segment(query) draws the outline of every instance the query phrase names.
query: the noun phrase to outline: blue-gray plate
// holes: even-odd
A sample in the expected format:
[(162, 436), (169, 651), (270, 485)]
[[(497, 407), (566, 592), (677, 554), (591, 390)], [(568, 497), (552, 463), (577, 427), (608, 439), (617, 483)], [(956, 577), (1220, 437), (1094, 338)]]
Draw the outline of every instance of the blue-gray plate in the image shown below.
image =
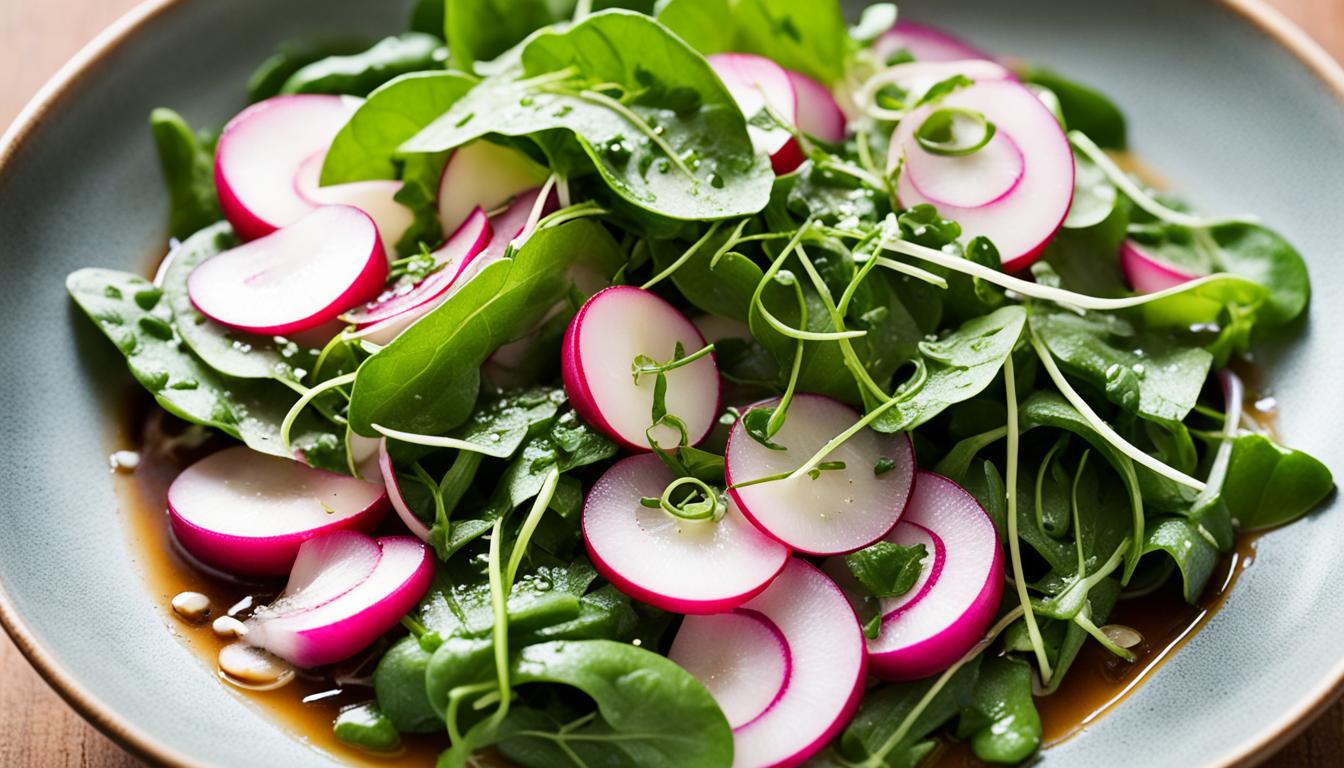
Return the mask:
[[(377, 33), (401, 27), (405, 3), (362, 0), (152, 0), (99, 38), (53, 81), (0, 143), (0, 334), (5, 352), (0, 372), (0, 467), (0, 619), (38, 669), (82, 713), (135, 752), (159, 762), (237, 766), (328, 764), (333, 759), (298, 741), (218, 683), (204, 663), (164, 625), (161, 596), (148, 595), (108, 469), (108, 432), (129, 379), (118, 356), (64, 295), (65, 274), (88, 265), (140, 270), (163, 248), (165, 199), (145, 118), (155, 105), (174, 106), (194, 125), (220, 124), (243, 105), (246, 74), (283, 38), (323, 31)], [(1297, 245), (1310, 265), (1316, 299), (1298, 334), (1259, 350), (1282, 410), (1281, 434), (1337, 470), (1344, 469), (1344, 409), (1331, 398), (1343, 395), (1344, 260), (1338, 257), (1344, 221), (1344, 72), (1299, 32), (1252, 0), (1016, 0), (910, 0), (901, 11), (955, 30), (983, 48), (1042, 62), (1097, 86), (1120, 102), (1130, 119), (1133, 149), (1204, 210), (1234, 214), (1253, 210)], [(1305, 519), (1267, 535), (1224, 609), (1138, 691), (1082, 734), (1043, 754), (1046, 765), (1190, 766), (1254, 761), (1288, 737), (1328, 700), (1344, 673), (1344, 570), (1336, 562), (1344, 537), (1344, 516), (1335, 501)]]

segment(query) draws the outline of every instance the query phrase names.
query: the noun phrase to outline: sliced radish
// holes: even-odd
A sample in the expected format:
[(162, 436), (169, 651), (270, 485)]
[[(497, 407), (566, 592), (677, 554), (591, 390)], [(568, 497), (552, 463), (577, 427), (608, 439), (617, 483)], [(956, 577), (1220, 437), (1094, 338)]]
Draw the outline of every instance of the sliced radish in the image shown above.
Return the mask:
[[(916, 463), (908, 434), (886, 435), (865, 429), (848, 439), (826, 457), (825, 462), (844, 462), (844, 468), (821, 470), (818, 475), (776, 480), (732, 489), (729, 493), (746, 517), (770, 536), (800, 552), (817, 555), (846, 553), (866, 546), (886, 535), (900, 519), (913, 482)], [(725, 453), (725, 473), (729, 485), (790, 472), (805, 463), (832, 438), (849, 428), (861, 418), (853, 409), (830, 398), (813, 394), (799, 394), (792, 400), (782, 427), (770, 440), (785, 450), (771, 449), (747, 434), (742, 418), (731, 428)], [(776, 406), (778, 399), (755, 404), (751, 409)], [(877, 465), (884, 458), (892, 464), (879, 475)]]
[(334, 138), (361, 103), (359, 99), (342, 96), (303, 94), (274, 97), (250, 106), (232, 119), (221, 133), (216, 149), (215, 182), (222, 211), (239, 236), (247, 240), (261, 237), (296, 221), (315, 208), (315, 204), (300, 193), (296, 180), (302, 165), (315, 155), (324, 154)]
[(709, 56), (707, 60), (747, 119), (747, 128), (753, 145), (757, 151), (768, 156), (776, 173), (783, 174), (794, 170), (804, 159), (801, 148), (789, 129), (776, 125), (766, 128), (756, 125), (752, 119), (768, 108), (781, 118), (796, 122), (798, 115), (798, 100), (788, 72), (769, 59), (756, 55), (740, 53), (722, 53)]
[(340, 475), (236, 446), (210, 455), (181, 472), (167, 491), (170, 522), (176, 538), (188, 552), (207, 564), (235, 574), (256, 575), (281, 575), (289, 572), (302, 543), (317, 536), (341, 529), (370, 531), (380, 522), (387, 510), (387, 496), (378, 484)]
[(901, 19), (873, 43), (873, 51), (880, 64), (884, 63), (892, 56), (905, 49), (916, 61), (944, 61), (964, 59), (992, 59), (989, 55), (952, 35), (934, 27)]
[[(689, 320), (673, 306), (653, 293), (631, 286), (610, 286), (589, 299), (569, 323), (562, 345), (562, 375), (566, 393), (582, 419), (631, 451), (648, 451), (656, 375), (642, 375), (636, 385), (631, 370), (636, 357), (645, 356), (659, 362), (671, 361), (679, 343), (685, 355), (705, 347), (704, 339)], [(690, 444), (697, 444), (711, 432), (717, 413), (720, 382), (716, 363), (712, 354), (666, 373), (666, 411), (684, 422)], [(664, 423), (653, 430), (652, 436), (659, 446), (674, 447), (681, 438), (676, 429)]]
[[(429, 549), (421, 542), (408, 536), (378, 538), (376, 542), (381, 551), (374, 569), (360, 582), (341, 594), (315, 606), (286, 607), (284, 598), (254, 615), (246, 624), (245, 642), (263, 649), (300, 667), (315, 667), (334, 663), (353, 656), (396, 626), (402, 617), (415, 606), (428, 590), (433, 577), (433, 562)], [(347, 569), (340, 559), (332, 559), (319, 567)]]
[[(926, 554), (921, 575), (912, 589), (900, 597), (882, 600), (881, 630), (877, 638), (867, 641), (871, 673), (886, 680), (917, 680), (941, 672), (961, 657), (981, 639), (999, 607), (1004, 581), (1002, 554), (993, 523), (973, 496), (949, 479), (927, 471), (918, 472), (914, 489), (902, 520), (885, 540), (904, 545), (924, 544)], [(827, 562), (827, 569), (843, 585), (853, 582), (842, 560)]]
[(626, 458), (609, 468), (588, 492), (582, 515), (582, 528), (587, 548), (597, 570), (625, 594), (665, 610), (686, 614), (718, 613), (740, 605), (763, 591), (788, 561), (789, 549), (756, 530), (731, 503), (722, 520), (689, 521), (673, 516), (662, 509), (642, 506), (642, 498), (658, 498), (675, 476), (656, 455), (644, 454)]
[(379, 439), (378, 456), (378, 465), (387, 494), (393, 508), (401, 520), (416, 537), (423, 541), (429, 541), (430, 527), (414, 514), (401, 491), (400, 482), (396, 474), (392, 459), (387, 447), (387, 439)]
[(798, 128), (804, 133), (830, 143), (838, 143), (844, 140), (847, 121), (830, 89), (807, 76), (793, 71), (788, 71), (787, 75), (794, 89), (796, 101), (796, 120)]
[(388, 267), (376, 225), (365, 213), (349, 206), (326, 206), (309, 213), (297, 222), (264, 237), (243, 244), (210, 259), (194, 269), (188, 277), (188, 293), (193, 305), (203, 314), (224, 325), (252, 333), (281, 335), (314, 328), (337, 318), (344, 311), (376, 297), (385, 283)]
[(374, 180), (327, 186), (319, 186), (321, 170), (326, 154), (324, 150), (311, 156), (300, 165), (294, 180), (298, 193), (315, 207), (323, 205), (348, 205), (358, 208), (370, 216), (378, 227), (386, 254), (396, 253), (397, 243), (414, 221), (412, 210), (393, 199), (402, 186), (401, 181), (385, 180)]
[[(959, 223), (966, 239), (985, 235), (998, 248), (1004, 271), (1019, 271), (1033, 262), (1063, 222), (1072, 200), (1074, 164), (1069, 144), (1057, 120), (1033, 94), (1017, 82), (1004, 80), (982, 81), (949, 94), (940, 101), (915, 110), (899, 123), (891, 142), (891, 171), (905, 164), (896, 188), (902, 205), (933, 204), (943, 216)], [(981, 113), (997, 128), (991, 141), (981, 149), (966, 156), (943, 156), (926, 151), (915, 139), (916, 132), (933, 111), (954, 107)]]
[(882, 82), (899, 88), (906, 93), (905, 103), (915, 103), (933, 87), (953, 77), (961, 76), (976, 82), (1007, 80), (1016, 81), (1013, 73), (1005, 67), (993, 61), (977, 59), (947, 61), (920, 61), (903, 63), (886, 69), (880, 75)]
[(1127, 238), (1121, 245), (1119, 254), (1122, 269), (1127, 280), (1135, 292), (1143, 294), (1159, 292), (1198, 278), (1199, 276), (1180, 269), (1160, 259), (1138, 243)]
[(866, 665), (863, 636), (853, 612), (840, 589), (825, 574), (803, 560), (793, 559), (763, 593), (731, 613), (686, 617), (672, 645), (668, 656), (703, 683), (734, 725), (734, 768), (798, 765), (826, 745), (850, 719), (862, 696)]
[(477, 140), (455, 150), (445, 166), (439, 185), (439, 201), (440, 222), (445, 232), (453, 232), (479, 207), (490, 213), (503, 207), (526, 191), (541, 186), (549, 175), (548, 171), (517, 150), (484, 140)]
[(493, 232), (489, 220), (478, 206), (440, 248), (431, 253), (436, 269), (418, 283), (404, 278), (386, 290), (372, 302), (345, 313), (344, 319), (362, 328), (412, 310), (424, 304), (432, 302), (449, 289), (457, 278), (490, 243)]
[(375, 541), (365, 534), (348, 530), (339, 530), (307, 540), (300, 546), (284, 591), (269, 607), (258, 609), (257, 613), (292, 613), (319, 607), (341, 596), (365, 581), (374, 570), (381, 558), (381, 550)]

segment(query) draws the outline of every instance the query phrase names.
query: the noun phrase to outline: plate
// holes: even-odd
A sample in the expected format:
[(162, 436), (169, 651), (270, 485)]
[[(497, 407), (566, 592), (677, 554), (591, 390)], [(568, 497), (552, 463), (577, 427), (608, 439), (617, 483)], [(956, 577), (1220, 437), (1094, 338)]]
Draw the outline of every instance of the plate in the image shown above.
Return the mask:
[[(0, 142), (0, 331), (5, 357), (0, 370), (0, 467), (0, 619), (32, 662), (75, 708), (129, 749), (159, 763), (241, 765), (327, 765), (334, 760), (292, 737), (213, 679), (209, 668), (176, 638), (162, 611), (168, 595), (148, 595), (108, 467), (115, 415), (132, 384), (119, 357), (64, 295), (66, 273), (88, 265), (145, 271), (162, 248), (166, 204), (146, 120), (152, 106), (171, 105), (195, 125), (220, 124), (243, 105), (245, 76), (279, 41), (303, 33), (397, 31), (405, 19), (404, 3), (360, 0), (153, 0), (108, 30), (59, 74)], [(1344, 74), (1323, 52), (1274, 13), (1250, 1), (910, 0), (901, 9), (909, 17), (934, 21), (993, 51), (1022, 55), (1098, 86), (1123, 106), (1130, 120), (1133, 149), (1203, 210), (1231, 214), (1254, 210), (1297, 245), (1309, 263), (1317, 300), (1296, 333), (1267, 341), (1258, 352), (1282, 408), (1281, 431), (1288, 442), (1344, 470), (1344, 409), (1326, 399), (1344, 393), (1344, 361), (1336, 335), (1344, 325), (1344, 260), (1338, 257), (1344, 194)], [(1335, 629), (1344, 624), (1344, 572), (1336, 562), (1344, 534), (1344, 516), (1333, 498), (1323, 509), (1264, 538), (1226, 607), (1141, 688), (1084, 734), (1042, 754), (1044, 765), (1180, 766), (1251, 761), (1291, 736), (1328, 700), (1344, 673), (1344, 648)]]

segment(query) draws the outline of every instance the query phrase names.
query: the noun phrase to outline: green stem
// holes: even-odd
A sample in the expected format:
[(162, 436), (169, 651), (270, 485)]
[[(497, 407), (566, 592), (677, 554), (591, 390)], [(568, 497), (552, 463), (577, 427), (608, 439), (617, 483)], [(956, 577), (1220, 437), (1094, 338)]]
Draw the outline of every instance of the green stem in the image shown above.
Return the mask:
[[(800, 242), (797, 248), (797, 253), (804, 270), (816, 289), (830, 317), (833, 326), (837, 332), (847, 331), (844, 317), (839, 311), (829, 288)], [(873, 379), (858, 357), (849, 339), (840, 339), (839, 345), (845, 365), (857, 382), (880, 401), (886, 400), (888, 396), (882, 388)]]
[(693, 257), (717, 232), (722, 222), (716, 221), (709, 228), (697, 241), (669, 266), (641, 286), (642, 290), (648, 290), (664, 279), (672, 275)]
[(494, 523), (489, 548), (488, 576), (493, 616), (493, 640), (497, 682), (497, 687), (500, 697), (500, 704), (492, 718), (500, 723), (507, 714), (509, 706), (510, 675), (508, 657), (508, 617), (506, 603), (508, 588), (504, 583), (503, 567), (500, 561), (505, 516), (501, 515)]
[(545, 478), (538, 494), (534, 499), (528, 514), (519, 530), (518, 537), (511, 552), (505, 576), (505, 582), (509, 591), (511, 590), (523, 557), (534, 533), (552, 500), (561, 474), (558, 469), (552, 468)]
[(1034, 650), (1043, 683), (1048, 684), (1052, 676), (1052, 670), (1032, 608), (1025, 579), (1017, 528), (1017, 491), (1020, 431), (1018, 421), (1018, 404), (1016, 394), (1014, 368), (1011, 353), (1005, 359), (1003, 369), (1006, 393), (1007, 419), (1006, 495), (1007, 499), (1006, 528), (1014, 583), (1030, 640)]
[(431, 447), (456, 449), (462, 451), (482, 454), (496, 458), (506, 458), (512, 454), (512, 450), (508, 450), (507, 447), (488, 446), (457, 438), (445, 436), (437, 436), (406, 432), (399, 430), (388, 428), (378, 424), (371, 424), (374, 430), (385, 437), (407, 443)]
[(636, 358), (636, 362), (632, 366), (632, 374), (634, 378), (634, 383), (638, 385), (640, 376), (645, 375), (659, 375), (686, 366), (714, 352), (716, 346), (711, 343), (690, 354), (661, 363), (654, 362), (646, 363), (638, 362), (642, 359), (647, 360), (648, 358), (642, 355)]
[(318, 396), (325, 392), (350, 384), (354, 383), (356, 374), (352, 372), (326, 381), (306, 390), (286, 414), (281, 423), (280, 432), (282, 443), (287, 450), (291, 448), (291, 432), (294, 424), (301, 412)]

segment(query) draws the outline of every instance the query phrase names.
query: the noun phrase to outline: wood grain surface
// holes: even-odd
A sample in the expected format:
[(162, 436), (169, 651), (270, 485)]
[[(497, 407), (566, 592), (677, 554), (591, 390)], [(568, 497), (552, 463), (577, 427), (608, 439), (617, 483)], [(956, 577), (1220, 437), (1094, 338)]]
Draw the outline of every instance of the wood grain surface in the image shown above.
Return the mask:
[[(85, 722), (58, 697), (33, 670), (7, 637), (0, 633), (0, 754), (0, 766), (7, 768), (126, 768), (140, 763)], [(135, 0), (0, 0), (0, 60), (5, 76), (0, 79), (0, 126), (7, 126), (46, 79), (96, 33), (135, 4)], [(1265, 764), (1277, 768), (1339, 766), (1344, 758), (1344, 702), (1329, 709), (1320, 719)], [(1338, 57), (1344, 58), (1344, 0), (1270, 0)]]

